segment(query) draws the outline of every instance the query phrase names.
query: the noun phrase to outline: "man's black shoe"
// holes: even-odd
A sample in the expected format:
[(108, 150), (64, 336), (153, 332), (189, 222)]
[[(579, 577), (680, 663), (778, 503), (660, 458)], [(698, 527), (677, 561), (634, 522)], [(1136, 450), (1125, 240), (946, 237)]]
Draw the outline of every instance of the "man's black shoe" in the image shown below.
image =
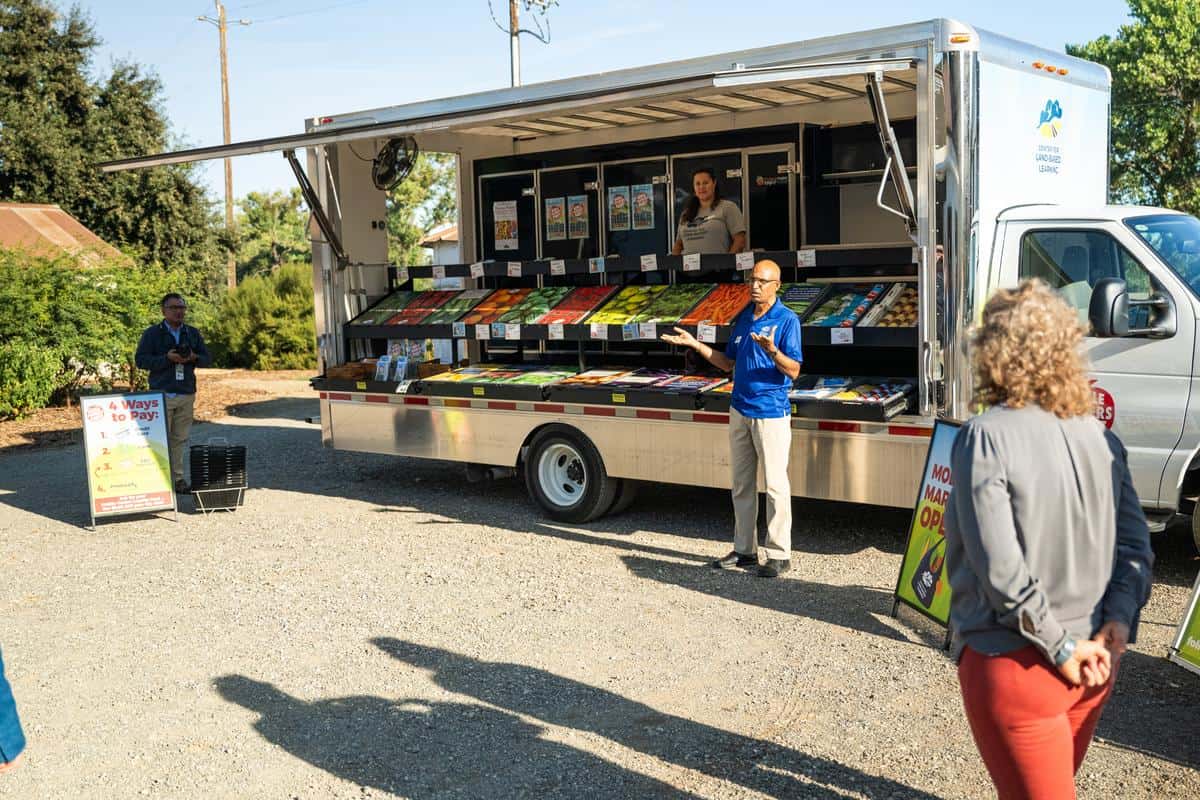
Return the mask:
[(757, 566), (758, 560), (757, 555), (744, 555), (732, 550), (730, 553), (725, 556), (710, 563), (710, 566), (715, 569), (727, 569), (735, 567), (744, 567)]
[(765, 563), (758, 569), (757, 573), (759, 577), (773, 578), (777, 577), (791, 569), (790, 559), (767, 559)]
[(188, 482), (183, 479), (175, 481), (174, 488), (176, 494), (191, 494), (191, 488)]

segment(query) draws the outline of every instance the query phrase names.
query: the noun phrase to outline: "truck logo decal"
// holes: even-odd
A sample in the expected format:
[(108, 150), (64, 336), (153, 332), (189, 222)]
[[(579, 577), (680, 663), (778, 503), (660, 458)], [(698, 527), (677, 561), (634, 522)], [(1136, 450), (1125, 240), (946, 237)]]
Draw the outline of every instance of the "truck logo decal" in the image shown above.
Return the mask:
[(1044, 138), (1054, 138), (1058, 136), (1061, 130), (1063, 113), (1060, 103), (1057, 99), (1049, 99), (1042, 110), (1036, 127)]
[(1097, 385), (1095, 380), (1090, 381), (1094, 402), (1094, 414), (1108, 429), (1112, 428), (1115, 422), (1115, 403), (1111, 394), (1101, 387)]

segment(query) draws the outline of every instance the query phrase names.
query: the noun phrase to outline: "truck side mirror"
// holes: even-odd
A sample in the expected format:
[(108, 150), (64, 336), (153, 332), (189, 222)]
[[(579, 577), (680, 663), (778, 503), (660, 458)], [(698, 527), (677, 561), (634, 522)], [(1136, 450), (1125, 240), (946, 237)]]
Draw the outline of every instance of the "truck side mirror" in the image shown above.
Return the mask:
[(1123, 337), (1129, 334), (1129, 298), (1125, 281), (1117, 278), (1102, 278), (1094, 286), (1089, 304), (1088, 317), (1092, 327), (1092, 336), (1104, 338)]

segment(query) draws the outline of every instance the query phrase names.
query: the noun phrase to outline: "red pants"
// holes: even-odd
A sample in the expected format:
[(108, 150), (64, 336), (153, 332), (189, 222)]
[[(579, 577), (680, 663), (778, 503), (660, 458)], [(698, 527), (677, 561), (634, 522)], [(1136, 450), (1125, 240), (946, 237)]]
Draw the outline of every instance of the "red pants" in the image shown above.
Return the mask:
[(1001, 800), (1069, 800), (1075, 797), (1074, 774), (1082, 763), (1117, 674), (1115, 662), (1112, 677), (1104, 686), (1092, 688), (1074, 687), (1067, 683), (1032, 645), (992, 658), (966, 647), (957, 667), (966, 714), (976, 743)]

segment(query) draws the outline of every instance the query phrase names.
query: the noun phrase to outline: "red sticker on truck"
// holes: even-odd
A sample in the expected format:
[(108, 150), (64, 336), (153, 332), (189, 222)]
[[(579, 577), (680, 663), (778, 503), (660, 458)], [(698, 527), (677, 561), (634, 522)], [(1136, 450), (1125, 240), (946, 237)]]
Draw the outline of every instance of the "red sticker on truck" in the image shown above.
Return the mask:
[(1112, 395), (1107, 391), (1101, 387), (1093, 380), (1091, 384), (1094, 402), (1094, 414), (1108, 429), (1112, 428), (1115, 421), (1115, 404)]

